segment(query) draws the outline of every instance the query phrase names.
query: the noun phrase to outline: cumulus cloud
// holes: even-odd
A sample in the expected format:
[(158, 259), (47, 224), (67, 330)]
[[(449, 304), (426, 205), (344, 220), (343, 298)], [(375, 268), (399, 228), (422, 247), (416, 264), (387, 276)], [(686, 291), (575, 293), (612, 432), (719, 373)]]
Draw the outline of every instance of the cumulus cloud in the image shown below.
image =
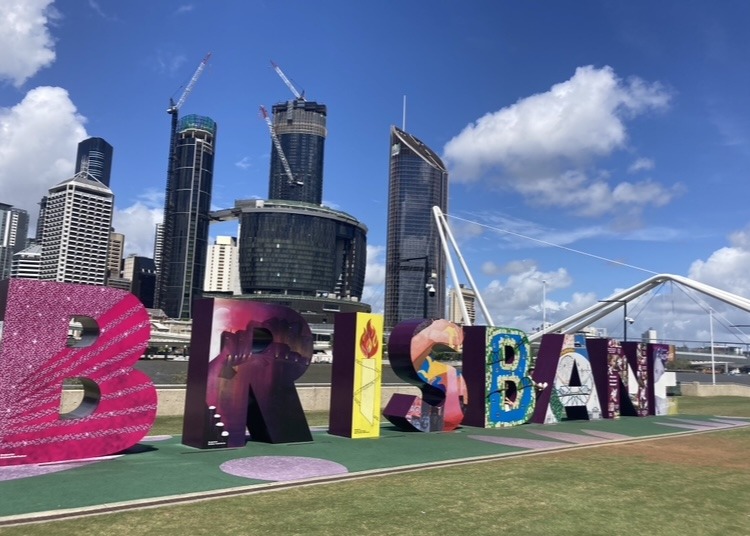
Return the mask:
[(650, 170), (654, 168), (654, 164), (653, 160), (646, 158), (638, 158), (629, 166), (628, 171), (631, 173), (636, 173), (642, 171)]
[(452, 180), (466, 183), (484, 180), (492, 185), (515, 190), (536, 205), (572, 208), (584, 215), (598, 216), (624, 206), (663, 205), (671, 200), (676, 191), (651, 181), (629, 182), (611, 185), (608, 174), (600, 171), (592, 173), (590, 168), (596, 161), (626, 147), (628, 138), (626, 121), (645, 112), (664, 109), (669, 105), (671, 93), (658, 83), (649, 83), (637, 78), (621, 80), (610, 67), (598, 68), (587, 66), (578, 68), (570, 80), (554, 85), (549, 91), (524, 98), (507, 107), (485, 115), (466, 127), (444, 146), (444, 157), (450, 169)]
[[(542, 325), (543, 309), (546, 309), (547, 322), (560, 320), (580, 310), (594, 302), (595, 298), (586, 299), (580, 298), (577, 303), (556, 301), (549, 296), (556, 290), (567, 288), (572, 284), (572, 278), (564, 267), (551, 271), (540, 271), (536, 263), (531, 260), (514, 261), (502, 266), (496, 266), (497, 272), (505, 274), (506, 278), (499, 277), (493, 280), (481, 290), (481, 294), (492, 316), (495, 325), (516, 327), (530, 332)], [(484, 323), (483, 319), (478, 319), (479, 324)]]
[(0, 108), (0, 176), (0, 200), (28, 211), (34, 227), (38, 213), (37, 203), (50, 187), (72, 176), (75, 169), (74, 163), (78, 142), (88, 137), (84, 125), (87, 119), (79, 114), (65, 89), (55, 87), (39, 87), (30, 91), (20, 103), (10, 108)]
[(656, 207), (665, 206), (682, 188), (678, 185), (668, 188), (649, 180), (634, 182), (621, 182), (613, 187), (604, 180), (593, 180), (580, 171), (567, 171), (556, 177), (540, 178), (519, 183), (516, 189), (531, 202), (539, 206), (575, 209), (577, 214), (591, 217), (600, 216), (628, 206), (644, 207), (650, 205)]
[(55, 59), (54, 42), (46, 26), (60, 16), (51, 4), (54, 0), (4, 0), (0, 5), (0, 51), (0, 80), (10, 81), (15, 87), (20, 87), (41, 69), (53, 63)]
[(743, 296), (750, 296), (750, 273), (747, 269), (750, 264), (750, 227), (732, 233), (729, 237), (729, 245), (716, 250), (706, 260), (697, 260), (692, 263), (688, 273), (688, 277), (721, 289)]
[(382, 313), (384, 308), (384, 293), (385, 273), (386, 273), (384, 256), (386, 250), (385, 246), (367, 245), (367, 262), (365, 280), (365, 285), (363, 290), (362, 301), (371, 305), (373, 313)]
[(132, 205), (123, 209), (115, 208), (113, 216), (113, 226), (116, 232), (121, 233), (125, 236), (125, 246), (124, 250), (125, 256), (132, 254), (148, 257), (153, 257), (155, 232), (156, 224), (161, 223), (163, 218), (163, 194), (159, 195), (154, 192), (148, 192)]

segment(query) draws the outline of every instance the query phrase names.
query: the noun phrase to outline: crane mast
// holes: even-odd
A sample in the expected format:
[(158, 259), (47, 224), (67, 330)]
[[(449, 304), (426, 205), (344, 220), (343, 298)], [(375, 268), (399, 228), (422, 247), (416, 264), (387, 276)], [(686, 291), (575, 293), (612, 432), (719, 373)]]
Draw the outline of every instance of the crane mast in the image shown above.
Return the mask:
[(300, 186), (304, 184), (303, 182), (294, 178), (291, 168), (286, 158), (272, 123), (265, 107), (261, 105), (260, 110), (262, 117), (267, 124), (275, 147), (282, 163), (282, 165), (288, 178), (288, 182), (290, 186), (298, 185)]
[(282, 80), (294, 95), (296, 99), (305, 101), (304, 95), (300, 93), (286, 76), (277, 64), (271, 60), (271, 64), (273, 68)]

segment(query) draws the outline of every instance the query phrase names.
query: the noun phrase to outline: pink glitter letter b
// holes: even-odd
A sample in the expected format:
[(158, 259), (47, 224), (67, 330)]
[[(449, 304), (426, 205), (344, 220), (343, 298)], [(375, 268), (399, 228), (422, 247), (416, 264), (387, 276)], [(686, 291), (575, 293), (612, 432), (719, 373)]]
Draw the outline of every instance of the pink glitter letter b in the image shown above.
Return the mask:
[[(153, 424), (156, 412), (156, 392), (150, 378), (132, 368), (146, 348), (150, 334), (148, 315), (142, 304), (131, 293), (107, 287), (14, 279), (0, 281), (0, 318), (3, 322), (0, 344), (0, 466), (70, 460), (114, 454), (133, 446), (145, 436)], [(84, 400), (78, 409), (65, 415), (59, 414), (63, 383), (66, 378), (80, 378), (84, 386)], [(67, 344), (71, 318), (84, 319), (84, 329), (93, 327), (93, 334), (73, 346)]]

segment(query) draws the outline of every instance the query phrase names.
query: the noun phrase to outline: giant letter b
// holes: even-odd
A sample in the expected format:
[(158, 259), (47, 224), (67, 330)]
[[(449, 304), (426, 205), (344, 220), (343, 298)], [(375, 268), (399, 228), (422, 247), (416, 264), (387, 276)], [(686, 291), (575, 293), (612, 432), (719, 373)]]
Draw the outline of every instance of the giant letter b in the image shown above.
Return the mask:
[[(3, 322), (0, 356), (0, 466), (70, 460), (114, 454), (137, 444), (151, 428), (156, 414), (156, 392), (149, 377), (131, 368), (146, 348), (150, 334), (149, 320), (145, 308), (132, 294), (112, 288), (17, 279), (0, 281), (0, 318)], [(59, 413), (63, 383), (66, 378), (81, 378), (85, 388), (84, 402), (75, 412), (65, 415)], [(90, 340), (71, 346), (67, 344), (70, 320), (77, 317), (85, 319), (84, 326), (93, 330)]]

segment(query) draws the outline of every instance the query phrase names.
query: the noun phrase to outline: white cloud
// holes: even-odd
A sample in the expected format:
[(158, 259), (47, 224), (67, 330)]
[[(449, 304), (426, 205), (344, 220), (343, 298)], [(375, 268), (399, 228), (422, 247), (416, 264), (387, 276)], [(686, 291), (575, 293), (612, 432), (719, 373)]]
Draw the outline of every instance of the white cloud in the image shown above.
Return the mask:
[(722, 247), (715, 251), (705, 260), (697, 260), (692, 263), (689, 270), (688, 277), (715, 287), (743, 296), (750, 296), (750, 273), (747, 268), (750, 264), (750, 251), (742, 247)]
[[(167, 47), (168, 48), (156, 50), (155, 55), (148, 59), (149, 60), (154, 70), (160, 74), (175, 75), (180, 72), (182, 65), (186, 63), (187, 59), (185, 55), (171, 48)], [(179, 99), (176, 95), (175, 100)]]
[[(490, 282), (481, 292), (483, 298), (496, 326), (516, 327), (530, 332), (542, 325), (543, 309), (546, 309), (547, 322), (559, 321), (596, 301), (594, 297), (583, 298), (579, 296), (576, 303), (554, 301), (550, 296), (555, 290), (567, 288), (572, 284), (572, 279), (565, 268), (545, 272), (539, 271), (535, 262), (530, 260), (512, 261), (501, 267), (496, 267), (499, 272), (509, 274), (505, 280), (497, 279)], [(484, 324), (484, 320), (478, 311), (477, 324)]]
[(591, 163), (627, 146), (628, 136), (625, 121), (646, 111), (664, 109), (669, 103), (671, 94), (658, 83), (648, 83), (637, 78), (626, 80), (619, 79), (609, 66), (599, 69), (588, 66), (578, 68), (570, 80), (554, 85), (549, 91), (527, 97), (506, 108), (487, 114), (468, 126), (444, 146), (444, 157), (450, 169), (452, 180), (459, 182), (476, 182), (484, 179), (491, 185), (512, 189), (521, 194), (536, 205), (571, 208), (583, 215), (598, 216), (627, 206), (664, 205), (676, 192), (651, 181), (626, 182), (611, 186), (607, 172), (591, 172)]
[(245, 170), (251, 168), (253, 165), (251, 160), (250, 157), (245, 156), (240, 160), (235, 163), (235, 166), (241, 169)]
[(590, 180), (584, 173), (577, 171), (568, 171), (558, 176), (525, 181), (518, 184), (516, 189), (531, 202), (542, 207), (560, 207), (575, 210), (578, 215), (592, 217), (623, 210), (624, 207), (663, 206), (682, 190), (678, 184), (670, 189), (649, 180), (636, 182), (622, 182), (613, 187), (603, 180)]
[(20, 103), (11, 108), (0, 108), (0, 200), (28, 211), (34, 227), (38, 212), (37, 204), (50, 187), (72, 176), (75, 169), (74, 163), (77, 152), (77, 143), (88, 137), (84, 125), (87, 119), (78, 113), (66, 90), (55, 87), (39, 87), (30, 91)]
[(638, 158), (629, 166), (628, 171), (631, 173), (636, 173), (642, 171), (650, 170), (654, 168), (654, 162), (652, 159), (644, 158)]
[(113, 216), (113, 226), (115, 231), (125, 236), (125, 246), (124, 250), (125, 256), (132, 254), (148, 257), (153, 257), (155, 230), (156, 223), (162, 223), (163, 215), (163, 196), (154, 191), (145, 193), (140, 200), (130, 206), (123, 209), (115, 208)]
[(0, 80), (11, 81), (16, 88), (21, 86), (41, 69), (53, 63), (55, 59), (54, 42), (46, 26), (60, 15), (51, 5), (54, 0), (3, 0), (0, 4), (0, 60)]
[(383, 313), (384, 306), (385, 260), (384, 262), (385, 247), (381, 246), (367, 245), (367, 261), (365, 281), (365, 286), (363, 290), (362, 301), (371, 305), (373, 313)]

